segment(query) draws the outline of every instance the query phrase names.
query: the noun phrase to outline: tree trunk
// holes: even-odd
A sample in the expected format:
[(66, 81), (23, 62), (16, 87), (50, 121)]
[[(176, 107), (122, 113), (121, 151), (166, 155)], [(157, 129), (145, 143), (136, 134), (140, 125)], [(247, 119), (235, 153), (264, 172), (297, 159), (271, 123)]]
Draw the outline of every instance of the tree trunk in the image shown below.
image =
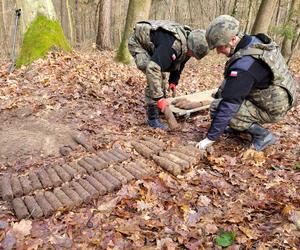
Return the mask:
[(252, 34), (263, 33), (268, 33), (268, 31), (272, 18), (275, 8), (277, 1), (278, 0), (262, 0), (262, 1), (259, 8), (256, 19), (251, 32)]
[(293, 38), (297, 36), (297, 27), (299, 24), (300, 13), (299, 15), (300, 7), (300, 0), (292, 0), (288, 16), (287, 21), (285, 25), (285, 29), (289, 29), (291, 34), (290, 35), (290, 36), (285, 35), (282, 43), (282, 47), (281, 51), (285, 59), (288, 59), (292, 51), (292, 42)]
[(47, 54), (47, 52), (54, 48), (68, 51), (72, 50), (63, 33), (61, 25), (57, 20), (52, 0), (17, 0), (17, 6), (22, 9), (22, 24), (21, 28), (23, 40), (19, 57), (18, 56), (16, 64), (18, 68), (19, 66), (29, 64), (36, 59), (42, 57)]
[(66, 0), (66, 8), (68, 16), (69, 29), (70, 33), (70, 39), (71, 43), (74, 42), (74, 35), (73, 26), (72, 17), (70, 5), (69, 0)]
[(78, 4), (79, 6), (78, 0), (75, 0), (75, 5), (74, 3), (75, 8), (74, 13), (75, 31), (75, 42), (77, 46), (80, 42), (80, 29), (79, 16), (80, 10), (79, 12), (79, 8)]
[(100, 0), (99, 5), (100, 3), (99, 9), (98, 30), (96, 40), (96, 44), (98, 49), (101, 50), (110, 49), (111, 47), (111, 0)]
[(127, 12), (126, 22), (123, 34), (121, 43), (118, 50), (116, 59), (120, 62), (127, 64), (131, 63), (131, 57), (128, 48), (127, 42), (129, 37), (132, 33), (134, 25), (137, 21), (148, 19), (150, 11), (151, 4), (151, 0), (130, 0)]
[(249, 2), (249, 6), (247, 18), (245, 29), (244, 28), (245, 33), (248, 33), (250, 31), (250, 27), (252, 18), (253, 6), (253, 0), (250, 0)]

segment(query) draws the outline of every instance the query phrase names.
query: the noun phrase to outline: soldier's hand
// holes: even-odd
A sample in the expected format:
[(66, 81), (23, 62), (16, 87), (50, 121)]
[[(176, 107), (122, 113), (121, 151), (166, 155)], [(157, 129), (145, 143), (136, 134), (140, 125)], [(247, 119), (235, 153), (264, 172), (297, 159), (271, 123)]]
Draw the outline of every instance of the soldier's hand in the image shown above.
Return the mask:
[(169, 83), (169, 90), (173, 91), (172, 92), (172, 97), (174, 98), (176, 95), (176, 84), (174, 83)]
[(165, 98), (162, 98), (157, 101), (157, 107), (162, 111), (160, 112), (164, 112), (165, 109), (167, 105), (167, 102)]
[(206, 138), (202, 140), (196, 144), (196, 147), (202, 150), (204, 150), (211, 146), (212, 146), (212, 144), (216, 141), (213, 141), (207, 138)]

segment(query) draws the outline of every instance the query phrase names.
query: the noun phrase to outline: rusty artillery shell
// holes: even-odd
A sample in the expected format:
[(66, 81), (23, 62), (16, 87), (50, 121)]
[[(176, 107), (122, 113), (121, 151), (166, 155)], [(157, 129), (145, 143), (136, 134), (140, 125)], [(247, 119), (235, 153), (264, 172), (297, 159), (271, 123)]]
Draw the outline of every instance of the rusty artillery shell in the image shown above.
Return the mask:
[(29, 172), (29, 175), (28, 175), (32, 185), (33, 190), (35, 190), (42, 189), (42, 185), (36, 173), (34, 172)]
[(72, 161), (74, 162), (70, 162), (69, 165), (71, 167), (80, 175), (86, 174), (87, 173), (86, 169), (82, 168), (79, 164), (76, 163), (78, 162)]
[(124, 150), (118, 148), (114, 148), (114, 152), (115, 151), (120, 154), (122, 155), (127, 159), (129, 159), (131, 157), (130, 153), (129, 153)]
[(101, 170), (107, 167), (108, 165), (107, 163), (100, 159), (100, 160), (99, 162), (96, 158), (86, 157), (85, 160), (86, 162), (94, 167), (94, 169), (99, 170)]
[(99, 191), (87, 181), (85, 179), (81, 178), (78, 181), (81, 186), (89, 193), (90, 193), (92, 198), (95, 198), (99, 196)]
[(49, 176), (45, 170), (45, 169), (42, 168), (38, 170), (37, 174), (41, 183), (42, 183), (43, 187), (43, 188), (47, 188), (53, 186), (53, 185), (51, 181)]
[(111, 159), (112, 162), (120, 162), (120, 159), (113, 154), (108, 151), (103, 151), (102, 153), (108, 157), (110, 159)]
[(106, 187), (103, 185), (96, 179), (92, 176), (86, 176), (86, 180), (95, 188), (98, 190), (99, 194), (100, 195), (104, 195), (107, 191)]
[(106, 176), (102, 174), (103, 169), (102, 171), (95, 172), (92, 174), (94, 178), (102, 184), (106, 188), (108, 192), (110, 192), (118, 188), (118, 186), (106, 178)]
[(106, 162), (110, 164), (113, 162), (113, 159), (108, 156), (105, 154), (103, 153), (105, 152), (99, 152), (98, 151), (97, 156)]
[(18, 177), (14, 175), (11, 178), (11, 185), (14, 196), (15, 197), (19, 197), (23, 195), (23, 190), (20, 182)]
[(170, 152), (172, 154), (188, 162), (189, 162), (190, 165), (192, 165), (196, 163), (196, 158), (188, 155), (182, 152), (177, 151), (179, 150), (171, 149)]
[(119, 180), (122, 184), (126, 184), (128, 182), (127, 178), (113, 168), (111, 167), (108, 168), (103, 171), (106, 171), (107, 172)]
[(21, 176), (20, 175), (19, 180), (23, 189), (24, 194), (28, 194), (33, 191), (33, 188), (31, 184), (31, 181), (30, 181), (28, 176)]
[(78, 182), (74, 181), (73, 182), (72, 180), (71, 185), (77, 193), (83, 200), (83, 202), (90, 202), (92, 198), (90, 193), (87, 192)]
[(74, 178), (75, 174), (76, 176), (77, 171), (69, 165), (67, 164), (65, 164), (61, 166), (71, 177), (72, 178)]
[(143, 140), (152, 142), (153, 143), (161, 148), (165, 149), (164, 148), (166, 147), (164, 142), (163, 142), (156, 138), (148, 136), (143, 136), (143, 138), (142, 136)]
[(178, 148), (178, 152), (179, 151), (192, 157), (196, 157), (196, 158), (200, 159), (204, 156), (206, 151), (204, 150), (197, 149), (197, 148), (191, 145), (186, 145), (188, 146), (181, 146)]
[(181, 174), (181, 167), (175, 163), (165, 158), (154, 155), (153, 154), (153, 159), (159, 166), (176, 176), (180, 174)]
[(62, 188), (55, 188), (53, 192), (55, 195), (64, 206), (65, 207), (68, 209), (69, 209), (73, 208), (75, 204), (74, 203), (63, 191), (63, 190), (60, 189)]
[(168, 104), (163, 111), (164, 114), (168, 124), (171, 130), (176, 130), (180, 129), (180, 125), (178, 124), (176, 119), (173, 113), (169, 107)]
[(177, 155), (174, 155), (170, 152), (161, 152), (160, 151), (159, 156), (166, 158), (179, 165), (184, 169), (190, 168), (189, 167), (189, 162), (176, 156)]
[(71, 134), (71, 135), (74, 141), (83, 146), (86, 150), (90, 152), (95, 153), (95, 149), (88, 143), (84, 135), (82, 134), (76, 134), (75, 133)]
[(150, 159), (155, 153), (153, 150), (142, 144), (138, 142), (131, 142), (132, 145), (138, 153), (139, 153), (143, 156)]
[(39, 205), (43, 212), (44, 216), (48, 216), (52, 214), (54, 211), (53, 207), (51, 205), (47, 200), (45, 197), (43, 192), (37, 192), (34, 197), (38, 205)]
[(1, 179), (1, 186), (2, 196), (3, 200), (9, 201), (7, 200), (12, 200), (14, 195), (13, 192), (11, 184), (11, 179), (9, 175), (4, 175)]
[(52, 167), (55, 169), (55, 170), (57, 174), (63, 182), (67, 182), (71, 180), (73, 178), (60, 166), (56, 165)]
[(82, 168), (86, 169), (87, 173), (90, 174), (95, 171), (94, 167), (87, 162), (86, 162), (84, 158), (83, 158), (81, 159), (77, 162), (81, 167), (84, 167)]
[(60, 201), (54, 194), (53, 192), (47, 191), (44, 194), (44, 195), (46, 199), (50, 204), (54, 210), (56, 210), (63, 207), (63, 205)]
[(114, 156), (118, 158), (118, 162), (121, 162), (128, 159), (125, 155), (119, 153), (114, 149), (113, 149), (108, 152), (114, 155)]
[(16, 198), (12, 200), (12, 206), (15, 212), (16, 216), (19, 220), (24, 219), (28, 217), (29, 217), (29, 212), (24, 202), (21, 198)]
[(161, 150), (162, 152), (162, 148), (158, 146), (151, 142), (151, 141), (142, 140), (138, 142), (140, 143), (151, 149), (156, 153), (160, 152)]
[(143, 162), (139, 160), (137, 160), (136, 163), (136, 165), (140, 167), (140, 170), (145, 172), (147, 174), (145, 175), (152, 176), (154, 173), (154, 171), (148, 166)]
[(64, 192), (73, 202), (75, 206), (79, 206), (83, 203), (83, 199), (74, 189), (74, 188), (67, 184), (65, 186), (64, 184), (61, 188)]
[(106, 179), (107, 180), (111, 183), (112, 183), (115, 189), (117, 189), (121, 187), (122, 185), (122, 183), (115, 177), (109, 173), (104, 171), (105, 170), (100, 170), (102, 171), (99, 171)]
[(33, 196), (25, 196), (24, 199), (24, 201), (29, 211), (31, 216), (35, 219), (38, 219), (42, 217), (43, 216), (43, 212), (41, 208), (36, 201)]
[(50, 166), (46, 168), (45, 168), (52, 183), (54, 187), (60, 186), (62, 183), (63, 182), (59, 177), (55, 170)]
[(135, 163), (132, 162), (130, 163), (123, 167), (132, 174), (136, 179), (140, 179), (144, 177), (144, 174), (142, 172), (138, 171), (138, 170)]
[(122, 166), (118, 165), (119, 166), (114, 166), (114, 169), (119, 172), (124, 176), (125, 176), (128, 181), (130, 181), (136, 178), (135, 177), (134, 175), (133, 175), (127, 170)]

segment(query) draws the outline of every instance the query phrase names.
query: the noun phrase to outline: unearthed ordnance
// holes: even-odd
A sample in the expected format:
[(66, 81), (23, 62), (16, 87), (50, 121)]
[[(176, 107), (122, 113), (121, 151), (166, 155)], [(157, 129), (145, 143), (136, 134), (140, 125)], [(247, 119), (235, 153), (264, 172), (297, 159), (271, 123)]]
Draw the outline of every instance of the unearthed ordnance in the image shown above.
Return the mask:
[(159, 156), (164, 157), (174, 162), (179, 165), (184, 169), (190, 168), (189, 167), (189, 162), (176, 156), (177, 155), (174, 155), (170, 152), (168, 152), (164, 151), (166, 152), (161, 152), (160, 151)]
[(98, 158), (98, 160), (95, 158), (87, 157), (86, 156), (85, 161), (94, 167), (94, 169), (99, 170), (101, 170), (107, 167), (108, 165), (107, 163), (102, 160), (103, 159)]
[(141, 170), (145, 171), (147, 175), (152, 176), (154, 173), (154, 171), (147, 165), (143, 162), (139, 160), (136, 161), (137, 167), (138, 165), (141, 169)]
[(134, 176), (127, 170), (122, 166), (118, 165), (119, 166), (114, 166), (114, 169), (119, 172), (124, 176), (125, 176), (128, 181), (130, 181), (136, 178), (134, 177), (136, 176)]
[(79, 165), (85, 169), (87, 169), (85, 170), (89, 173), (87, 174), (90, 174), (95, 171), (94, 167), (84, 160), (84, 158), (83, 158), (78, 161), (77, 162)]
[(29, 176), (21, 176), (20, 175), (19, 180), (23, 189), (24, 194), (28, 194), (33, 191), (33, 186), (32, 188), (31, 182), (28, 177)]
[(131, 142), (132, 145), (138, 153), (139, 153), (143, 156), (147, 158), (151, 158), (152, 155), (156, 153), (151, 149), (144, 145), (138, 142), (132, 141), (134, 142)]
[(153, 142), (144, 140), (140, 140), (139, 143), (140, 143), (151, 149), (156, 153), (160, 152), (162, 149), (162, 148), (157, 145), (156, 146)]
[(192, 165), (196, 163), (196, 158), (186, 154), (178, 151), (178, 149), (171, 149), (170, 152), (171, 153), (176, 156), (189, 162), (190, 165)]
[(99, 171), (101, 175), (103, 175), (106, 179), (108, 181), (113, 184), (114, 188), (114, 190), (115, 190), (121, 187), (122, 183), (115, 177), (110, 174), (110, 173), (103, 171), (105, 170), (100, 170), (102, 171)]
[(165, 158), (154, 155), (153, 156), (153, 160), (160, 166), (169, 172), (176, 176), (180, 174), (181, 174), (181, 167), (175, 163)]
[(70, 162), (69, 165), (71, 167), (80, 175), (86, 174), (87, 173), (86, 169), (83, 168), (78, 164), (74, 161), (72, 162)]
[(72, 177), (70, 178), (74, 178), (74, 177), (77, 173), (77, 171), (69, 165), (67, 164), (65, 164), (61, 167)]
[(92, 176), (86, 176), (86, 180), (95, 188), (98, 190), (99, 194), (100, 195), (104, 195), (107, 191), (106, 187), (102, 184), (96, 179)]
[(29, 217), (29, 215), (30, 215), (28, 210), (25, 204), (21, 198), (16, 198), (12, 200), (12, 206), (14, 210), (16, 215), (19, 220), (24, 219)]
[(110, 157), (106, 155), (102, 152), (98, 152), (97, 155), (99, 157), (104, 161), (110, 164), (113, 162), (113, 158), (112, 160)]
[(171, 130), (178, 130), (180, 127), (176, 120), (174, 115), (172, 111), (170, 109), (168, 105), (167, 105), (163, 111), (164, 114), (168, 124)]
[(159, 147), (164, 149), (165, 147), (165, 143), (156, 138), (151, 137), (147, 136), (143, 136), (143, 138), (142, 136), (143, 140), (150, 141), (156, 145), (160, 146)]
[(86, 191), (78, 182), (74, 181), (73, 182), (72, 180), (71, 185), (77, 193), (83, 200), (85, 202), (90, 202), (91, 200), (91, 194)]
[(54, 194), (53, 192), (47, 191), (44, 194), (44, 195), (46, 199), (51, 205), (54, 210), (56, 210), (63, 207), (63, 205), (60, 201)]
[(43, 187), (43, 188), (47, 188), (52, 186), (53, 185), (51, 181), (49, 176), (45, 170), (45, 169), (42, 168), (38, 170), (37, 174), (41, 183), (42, 183)]
[(182, 152), (188, 155), (195, 157), (195, 158), (199, 159), (203, 158), (203, 157), (206, 153), (206, 151), (205, 150), (201, 150), (191, 145), (187, 145), (189, 146), (180, 146), (178, 149), (178, 151)]
[(32, 171), (28, 173), (30, 174), (28, 175), (32, 185), (34, 191), (35, 190), (42, 189), (42, 185), (36, 173)]
[(15, 175), (14, 174), (11, 178), (11, 185), (14, 196), (15, 197), (19, 197), (23, 195), (23, 190), (20, 182), (18, 177)]
[(11, 179), (9, 175), (4, 175), (1, 179), (1, 186), (2, 196), (3, 200), (9, 201), (7, 200), (12, 200), (14, 195), (13, 196), (13, 191), (11, 185)]
[(71, 135), (75, 142), (76, 142), (81, 145), (88, 151), (94, 153), (96, 152), (94, 148), (90, 145), (89, 144), (86, 139), (82, 134), (73, 133), (72, 135), (71, 133)]
[(121, 162), (127, 160), (128, 158), (124, 155), (120, 153), (113, 149), (109, 151), (109, 152), (117, 157)]
[(90, 193), (91, 197), (94, 198), (98, 197), (99, 195), (99, 191), (87, 181), (82, 178), (81, 177), (78, 181), (81, 186), (89, 193)]
[(34, 198), (35, 198), (36, 201), (42, 210), (44, 215), (44, 216), (48, 216), (51, 215), (54, 211), (53, 207), (51, 205), (47, 200), (45, 197), (43, 192), (40, 191), (36, 193)]
[(123, 167), (132, 174), (135, 178), (140, 179), (144, 177), (144, 173), (143, 173), (140, 171), (138, 169), (135, 163), (132, 162), (130, 163)]
[(55, 165), (54, 168), (56, 172), (60, 178), (61, 180), (62, 178), (63, 182), (67, 182), (71, 180), (72, 178), (69, 173), (65, 171), (61, 166), (57, 165)]
[(25, 196), (24, 199), (24, 201), (29, 211), (31, 216), (35, 219), (38, 219), (42, 217), (43, 216), (43, 212), (39, 205), (37, 203), (33, 196)]
[(127, 178), (113, 168), (111, 167), (108, 168), (104, 170), (109, 173), (116, 178), (123, 184), (126, 184), (128, 182)]
[(55, 195), (64, 206), (65, 207), (68, 209), (69, 209), (73, 208), (75, 204), (74, 203), (60, 188), (55, 188), (53, 192)]
[(103, 151), (102, 153), (110, 159), (111, 159), (111, 162), (120, 162), (120, 159), (113, 154), (108, 151)]
[(100, 171), (96, 172), (95, 172), (92, 174), (95, 179), (97, 180), (110, 192), (116, 189), (117, 189), (117, 185), (116, 187), (113, 183), (106, 179), (106, 177), (100, 173)]
[(54, 187), (57, 187), (61, 185), (63, 181), (61, 180), (56, 172), (53, 168), (49, 166), (50, 167), (46, 167), (46, 170)]
[(118, 148), (114, 148), (114, 152), (115, 151), (120, 154), (122, 155), (127, 159), (129, 159), (131, 157), (130, 154), (125, 151)]
[(65, 184), (67, 185), (63, 185), (61, 188), (64, 192), (73, 202), (75, 206), (78, 206), (82, 204), (83, 203), (83, 199), (73, 188), (72, 186), (71, 188), (69, 184)]

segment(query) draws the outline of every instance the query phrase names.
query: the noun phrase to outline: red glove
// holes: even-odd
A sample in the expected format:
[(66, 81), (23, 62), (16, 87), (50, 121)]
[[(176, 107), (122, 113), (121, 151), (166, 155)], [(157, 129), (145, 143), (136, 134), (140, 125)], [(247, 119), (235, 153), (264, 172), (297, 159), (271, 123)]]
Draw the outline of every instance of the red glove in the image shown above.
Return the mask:
[(172, 92), (172, 97), (175, 97), (176, 95), (176, 84), (172, 83), (169, 83), (169, 90), (173, 91)]
[(167, 103), (166, 99), (162, 98), (158, 100), (157, 103), (157, 107), (163, 112), (165, 109), (167, 105)]

